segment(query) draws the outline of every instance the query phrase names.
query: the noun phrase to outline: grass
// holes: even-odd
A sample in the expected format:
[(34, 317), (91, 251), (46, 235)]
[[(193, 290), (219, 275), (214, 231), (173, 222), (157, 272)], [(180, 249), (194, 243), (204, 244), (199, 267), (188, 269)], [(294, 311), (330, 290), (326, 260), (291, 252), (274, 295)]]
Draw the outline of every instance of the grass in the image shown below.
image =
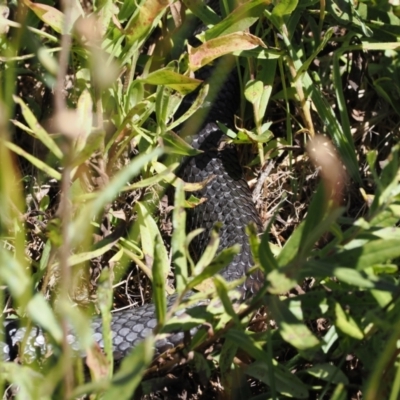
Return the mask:
[[(384, 2), (286, 1), (275, 5), (259, 0), (244, 2), (237, 9), (230, 0), (221, 1), (221, 17), (199, 2), (141, 1), (140, 6), (130, 1), (57, 2), (43, 0), (44, 4), (11, 1), (0, 7), (0, 134), (0, 218), (1, 252), (0, 276), (3, 317), (22, 317), (28, 326), (38, 325), (45, 330), (54, 352), (30, 362), (20, 354), (20, 364), (0, 362), (0, 382), (7, 398), (118, 398), (144, 397), (162, 393), (167, 399), (187, 394), (188, 398), (267, 398), (398, 399), (400, 387), (398, 351), (399, 307), (398, 259), (400, 255), (399, 216), (399, 56), (400, 18), (398, 6)], [(227, 134), (237, 145), (266, 231), (259, 237), (249, 228), (256, 266), (265, 273), (265, 283), (257, 295), (236, 311), (227, 299), (234, 287), (213, 274), (233, 256), (235, 248), (216, 256), (217, 236), (196, 265), (187, 250), (192, 234), (185, 234), (185, 191), (196, 189), (176, 178), (177, 158), (195, 153), (176, 133), (176, 128), (201, 106), (201, 98), (178, 120), (173, 116), (184, 96), (200, 85), (191, 72), (227, 54), (232, 54), (241, 76), (242, 98), (235, 131)], [(100, 310), (104, 324), (105, 349), (111, 348), (110, 309), (138, 306), (154, 297), (159, 324), (153, 333), (114, 370), (112, 352), (100, 353), (93, 343), (89, 317)], [(179, 297), (173, 309), (180, 308), (185, 291), (202, 284), (196, 298), (221, 297), (223, 306), (210, 303), (209, 312), (178, 322), (166, 308), (165, 294), (174, 292), (169, 282), (173, 274)], [(153, 361), (153, 345), (158, 334), (179, 323), (183, 330), (202, 324), (210, 329), (199, 331), (183, 352), (172, 352), (164, 361)], [(186, 52), (185, 42), (196, 16), (210, 27), (199, 39), (207, 43)], [(77, 332), (87, 363), (73, 356), (66, 336), (71, 326)], [(172, 185), (176, 188), (173, 205), (164, 190)], [(178, 359), (184, 366), (169, 372)], [(190, 275), (190, 269), (201, 272), (197, 277)]]

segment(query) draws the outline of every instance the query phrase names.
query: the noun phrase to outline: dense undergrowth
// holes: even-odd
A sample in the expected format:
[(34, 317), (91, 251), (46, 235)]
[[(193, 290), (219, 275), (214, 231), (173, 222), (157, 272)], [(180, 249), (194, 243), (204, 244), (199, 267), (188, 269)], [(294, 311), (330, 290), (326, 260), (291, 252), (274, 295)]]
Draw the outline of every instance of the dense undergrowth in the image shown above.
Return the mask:
[[(4, 398), (36, 399), (83, 398), (130, 398), (134, 394), (151, 398), (234, 398), (397, 399), (400, 395), (400, 365), (398, 343), (400, 320), (398, 261), (400, 255), (399, 148), (400, 106), (400, 9), (395, 1), (221, 1), (221, 16), (199, 1), (64, 1), (43, 0), (42, 4), (11, 0), (0, 5), (0, 160), (0, 226), (1, 230), (0, 277), (3, 318), (22, 317), (27, 324), (43, 326), (54, 351), (29, 363), (20, 351), (19, 362), (0, 363), (0, 386), (4, 388)], [(198, 200), (185, 201), (184, 191), (195, 189), (174, 176), (178, 157), (195, 154), (176, 134), (178, 128), (201, 104), (201, 97), (209, 88), (204, 86), (190, 111), (177, 119), (174, 115), (185, 95), (201, 85), (192, 72), (227, 54), (232, 54), (241, 77), (242, 99), (231, 141), (236, 142), (266, 230), (259, 238), (249, 227), (256, 264), (265, 273), (265, 285), (249, 303), (235, 312), (226, 300), (235, 286), (214, 276), (215, 241), (195, 266), (189, 255), (184, 209)], [(93, 344), (89, 315), (102, 312), (106, 350), (111, 345), (109, 309), (140, 305), (154, 297), (159, 324), (154, 334), (133, 350), (114, 373), (112, 352), (100, 353)], [(185, 349), (152, 362), (152, 347), (157, 335), (175, 322), (165, 307), (165, 293), (170, 293), (175, 269), (174, 286), (180, 294), (200, 283), (200, 297), (223, 298), (223, 307), (210, 303), (213, 319), (181, 320), (182, 329), (202, 324), (214, 328), (200, 331)], [(85, 368), (79, 357), (73, 357), (66, 338), (69, 325), (79, 334), (81, 348), (87, 355)], [(192, 48), (185, 41), (197, 25), (196, 17), (210, 28), (199, 36), (200, 47)], [(212, 281), (208, 284), (190, 275), (190, 267)], [(221, 267), (231, 257), (231, 249), (218, 257)], [(164, 191), (172, 185), (175, 189), (173, 204)], [(183, 366), (171, 371), (178, 359)]]

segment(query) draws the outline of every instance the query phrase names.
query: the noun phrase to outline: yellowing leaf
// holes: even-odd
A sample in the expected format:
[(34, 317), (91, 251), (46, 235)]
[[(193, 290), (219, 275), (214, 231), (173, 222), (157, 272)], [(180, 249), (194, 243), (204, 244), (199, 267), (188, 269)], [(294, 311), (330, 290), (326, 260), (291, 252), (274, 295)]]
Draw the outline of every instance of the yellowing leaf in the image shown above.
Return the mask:
[(84, 90), (79, 98), (77, 106), (77, 117), (79, 121), (80, 125), (79, 133), (76, 142), (76, 150), (81, 151), (85, 147), (86, 143), (88, 137), (91, 132), (92, 126), (93, 114), (92, 110), (93, 108), (93, 103), (90, 94), (88, 90)]
[(64, 14), (55, 8), (45, 4), (34, 3), (29, 0), (23, 0), (24, 4), (32, 10), (36, 14), (39, 19), (47, 24), (58, 33), (62, 33), (63, 28), (64, 24)]
[(189, 68), (194, 71), (209, 63), (218, 57), (238, 51), (250, 50), (260, 46), (266, 48), (266, 46), (260, 38), (246, 32), (237, 32), (213, 39), (212, 39), (198, 47), (194, 48), (189, 46), (188, 52), (189, 52)]
[(158, 23), (158, 21), (162, 14), (169, 5), (169, 0), (146, 0), (142, 2), (138, 11), (129, 22), (125, 30), (126, 34), (127, 34), (129, 43), (133, 43), (138, 40), (144, 37), (147, 32), (154, 26)]

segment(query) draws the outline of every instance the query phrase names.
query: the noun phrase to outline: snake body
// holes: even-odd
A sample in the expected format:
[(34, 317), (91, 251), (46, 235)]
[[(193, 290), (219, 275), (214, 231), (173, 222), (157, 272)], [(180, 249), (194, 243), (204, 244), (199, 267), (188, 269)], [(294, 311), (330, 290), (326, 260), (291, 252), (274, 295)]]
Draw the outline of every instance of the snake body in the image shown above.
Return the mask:
[[(217, 221), (221, 222), (219, 251), (238, 243), (242, 248), (230, 264), (221, 271), (221, 275), (230, 282), (244, 276), (252, 264), (252, 260), (248, 237), (245, 231), (247, 225), (253, 221), (259, 228), (261, 223), (252, 199), (251, 192), (244, 178), (235, 147), (224, 142), (225, 136), (216, 121), (232, 127), (234, 115), (238, 107), (240, 97), (237, 73), (223, 71), (220, 80), (225, 80), (211, 104), (206, 100), (207, 115), (201, 123), (197, 131), (190, 140), (193, 147), (203, 151), (203, 153), (185, 160), (181, 168), (180, 175), (185, 181), (191, 183), (204, 181), (211, 176), (214, 176), (202, 189), (194, 193), (195, 197), (207, 199), (188, 213), (188, 231), (203, 227), (205, 231), (194, 239), (193, 246), (199, 255), (207, 245), (212, 227)], [(111, 325), (113, 340), (114, 359), (121, 359), (139, 342), (148, 336), (157, 325), (155, 307), (152, 303), (141, 307), (113, 313)], [(18, 327), (18, 321), (6, 320), (3, 327), (5, 340), (0, 346), (4, 360), (13, 360), (17, 355), (17, 343), (21, 341), (25, 333), (25, 327)], [(46, 349), (46, 341), (40, 328), (33, 328), (30, 334), (30, 339), (24, 349), (24, 359), (36, 358), (38, 346), (44, 355)], [(183, 342), (184, 332), (176, 332), (156, 343), (156, 352), (161, 352)], [(241, 289), (244, 296), (256, 291), (262, 277), (256, 273), (247, 278)], [(95, 340), (102, 348), (103, 344), (101, 319), (97, 318), (92, 321)], [(197, 73), (197, 78), (209, 78), (210, 70), (204, 69)], [(167, 301), (168, 309), (174, 303), (176, 296), (170, 296)], [(72, 345), (77, 344), (76, 338), (71, 334), (70, 341)], [(190, 104), (193, 99), (193, 94), (186, 102)]]

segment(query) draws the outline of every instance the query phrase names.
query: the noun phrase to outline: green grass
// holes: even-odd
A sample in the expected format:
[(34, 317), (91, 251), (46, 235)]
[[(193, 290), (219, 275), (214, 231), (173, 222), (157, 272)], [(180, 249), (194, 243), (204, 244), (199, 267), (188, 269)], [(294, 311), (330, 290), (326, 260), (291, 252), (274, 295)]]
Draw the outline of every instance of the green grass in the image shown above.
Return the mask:
[[(21, 364), (0, 362), (0, 387), (16, 384), (20, 390), (13, 395), (22, 399), (127, 398), (168, 386), (168, 371), (173, 361), (152, 365), (153, 345), (158, 334), (179, 323), (183, 329), (202, 324), (213, 329), (199, 331), (188, 346), (189, 369), (178, 372), (179, 379), (193, 381), (192, 399), (197, 393), (199, 381), (210, 397), (243, 398), (331, 398), (398, 399), (400, 388), (398, 345), (400, 309), (398, 263), (400, 255), (399, 139), (400, 117), (400, 9), (385, 2), (317, 1), (248, 1), (235, 9), (233, 0), (221, 1), (221, 17), (199, 2), (168, 3), (163, 1), (114, 1), (69, 2), (71, 8), (59, 9), (52, 0), (43, 5), (12, 0), (0, 7), (1, 14), (8, 18), (0, 20), (0, 236), (0, 284), (4, 316), (16, 316), (45, 329), (55, 353), (44, 362), (21, 359)], [(195, 189), (174, 176), (176, 158), (196, 153), (175, 134), (178, 126), (201, 106), (201, 97), (179, 121), (173, 117), (183, 97), (201, 84), (191, 73), (227, 54), (234, 54), (234, 67), (240, 71), (243, 94), (235, 131), (227, 134), (238, 145), (249, 177), (254, 176), (261, 166), (279, 160), (262, 185), (260, 210), (267, 228), (260, 238), (249, 228), (256, 266), (265, 272), (265, 284), (249, 303), (234, 311), (228, 298), (235, 286), (214, 275), (235, 253), (235, 247), (216, 256), (217, 235), (196, 265), (191, 258), (187, 246), (193, 235), (185, 233), (185, 190)], [(112, 346), (109, 325), (110, 309), (125, 306), (140, 292), (150, 298), (150, 283), (159, 323), (153, 335), (132, 351), (115, 373), (111, 353), (100, 354), (93, 345), (89, 316), (97, 309), (102, 313), (106, 349)], [(165, 294), (173, 291), (166, 282), (171, 272), (171, 258), (179, 297), (173, 309), (179, 308), (185, 293), (194, 286), (202, 288), (196, 298), (219, 297), (223, 306), (211, 302), (210, 313), (177, 321), (165, 305)], [(199, 39), (207, 43), (186, 52), (186, 40), (197, 16), (210, 27)], [(79, 334), (81, 350), (86, 352), (89, 374), (67, 344), (67, 325)], [(163, 193), (172, 184), (175, 188), (172, 239), (167, 223)], [(263, 309), (251, 323), (251, 317), (262, 305)], [(170, 399), (179, 395), (170, 388)], [(311, 138), (325, 134), (323, 141)]]

